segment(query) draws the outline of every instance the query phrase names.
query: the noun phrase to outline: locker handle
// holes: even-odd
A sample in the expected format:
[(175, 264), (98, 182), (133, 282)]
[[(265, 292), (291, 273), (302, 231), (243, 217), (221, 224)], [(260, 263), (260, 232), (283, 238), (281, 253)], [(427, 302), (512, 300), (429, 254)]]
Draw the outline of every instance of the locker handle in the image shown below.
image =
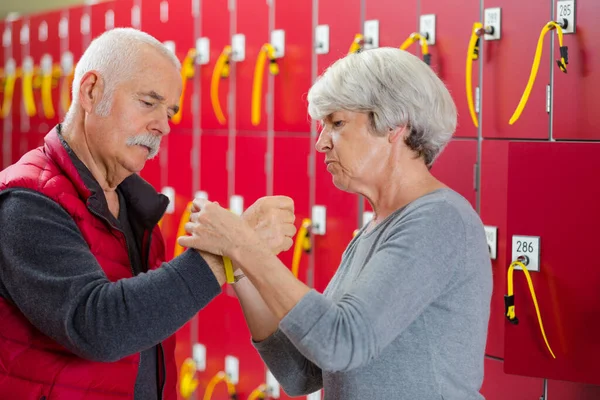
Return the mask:
[(5, 72), (4, 74), (0, 70), (0, 74), (5, 76), (0, 80), (1, 81), (0, 90), (2, 87), (4, 92), (2, 104), (0, 104), (0, 118), (6, 118), (10, 111), (12, 104), (14, 92), (14, 88), (17, 76), (16, 72), (12, 73)]
[(302, 222), (302, 223), (296, 237), (293, 254), (291, 271), (296, 278), (298, 278), (299, 268), (302, 252), (310, 253), (312, 249), (312, 243), (310, 235), (310, 229), (312, 225), (312, 221), (306, 217)]
[(420, 43), (423, 60), (429, 66), (431, 62), (431, 54), (429, 53), (426, 34), (425, 36), (415, 32), (413, 33), (401, 44), (400, 49), (402, 50), (406, 50), (413, 44), (418, 41)]
[(183, 109), (183, 105), (187, 83), (188, 80), (194, 77), (195, 69), (196, 49), (190, 49), (187, 54), (182, 64), (181, 70), (182, 88), (182, 92), (179, 101), (179, 111), (170, 119), (174, 124), (178, 124), (181, 122)]
[(256, 126), (260, 123), (261, 117), (262, 88), (263, 84), (264, 67), (267, 56), (269, 59), (269, 70), (272, 75), (277, 75), (279, 72), (279, 67), (276, 60), (274, 47), (271, 44), (267, 43), (261, 47), (255, 67), (253, 85), (252, 96), (251, 121), (254, 126)]
[(515, 111), (509, 120), (509, 124), (512, 125), (518, 120), (526, 105), (536, 78), (541, 58), (542, 53), (544, 36), (551, 30), (556, 30), (560, 49), (560, 58), (557, 62), (559, 68), (562, 72), (567, 73), (566, 65), (568, 64), (568, 47), (563, 45), (563, 26), (566, 27), (566, 23), (558, 23), (550, 20), (543, 28), (539, 36), (533, 63), (529, 79), (524, 92), (518, 105)]
[(265, 399), (268, 393), (267, 394), (268, 389), (266, 384), (262, 384), (252, 391), (247, 400), (252, 400)]
[(35, 102), (33, 91), (34, 83), (34, 66), (30, 64), (30, 66), (22, 68), (22, 89), (23, 103), (25, 107), (25, 111), (27, 116), (31, 117), (35, 116), (37, 112)]
[[(182, 214), (178, 228), (177, 235), (176, 237), (186, 236), (187, 234), (185, 229), (185, 225), (190, 219), (191, 211), (192, 213), (193, 202), (189, 202), (186, 206), (185, 210)], [(184, 251), (184, 247), (179, 244), (176, 239), (174, 250), (174, 258), (180, 255)]]
[(189, 399), (199, 385), (199, 381), (195, 378), (196, 370), (196, 365), (193, 359), (187, 358), (183, 363), (181, 367), (180, 374), (180, 378), (179, 387), (181, 396), (185, 399)]
[(232, 48), (230, 45), (226, 45), (217, 60), (214, 67), (211, 79), (211, 90), (210, 88), (211, 103), (216, 117), (219, 123), (223, 125), (227, 123), (221, 107), (219, 97), (219, 88), (220, 78), (229, 78), (229, 65)]
[(507, 293), (505, 296), (505, 315), (509, 321), (514, 324), (518, 324), (518, 319), (516, 318), (514, 302), (514, 295), (513, 274), (515, 266), (521, 267), (525, 275), (529, 288), (536, 312), (540, 329), (546, 345), (553, 358), (557, 358), (556, 357), (551, 348), (544, 329), (537, 299), (531, 278), (526, 266), (527, 261), (520, 257), (518, 260), (512, 262), (509, 267), (507, 275)]
[(216, 385), (222, 382), (226, 384), (228, 390), (229, 398), (233, 400), (233, 399), (237, 399), (237, 395), (235, 386), (224, 371), (220, 371), (208, 382), (204, 395), (203, 400), (211, 400)]
[(61, 70), (59, 66), (53, 65), (49, 70), (43, 71), (42, 69), (41, 84), (41, 91), (42, 103), (44, 115), (47, 119), (51, 119), (55, 117), (55, 112), (53, 103), (52, 92), (53, 87), (56, 87), (59, 77), (60, 79)]
[(364, 45), (364, 37), (363, 35), (359, 33), (360, 34), (356, 34), (351, 45), (349, 49), (349, 54), (357, 53), (361, 51)]
[(468, 105), (470, 114), (475, 127), (478, 127), (478, 119), (476, 114), (473, 96), (472, 81), (473, 61), (479, 59), (479, 47), (481, 39), (479, 38), (484, 34), (493, 34), (495, 29), (491, 26), (484, 28), (482, 22), (474, 22), (467, 52), (466, 69), (466, 92)]

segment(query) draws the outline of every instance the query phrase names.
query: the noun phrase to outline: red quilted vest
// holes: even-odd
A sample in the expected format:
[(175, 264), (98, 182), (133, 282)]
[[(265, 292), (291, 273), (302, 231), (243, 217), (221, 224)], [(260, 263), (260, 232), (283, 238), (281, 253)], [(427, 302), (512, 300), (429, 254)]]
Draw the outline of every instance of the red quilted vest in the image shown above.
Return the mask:
[[(89, 361), (75, 355), (36, 329), (15, 306), (0, 297), (0, 398), (26, 400), (97, 400), (110, 398), (133, 399), (134, 389), (139, 363), (139, 354), (134, 354), (112, 363)], [(45, 145), (27, 153), (16, 163), (0, 173), (0, 191), (12, 188), (28, 188), (42, 193), (60, 204), (73, 218), (94, 255), (110, 281), (133, 277), (124, 235), (92, 212), (98, 204), (92, 192), (84, 183), (55, 129), (45, 137)], [(130, 187), (134, 187), (140, 198), (152, 198), (159, 207), (152, 223), (146, 221), (143, 246), (149, 269), (159, 268), (165, 257), (164, 241), (156, 223), (168, 203), (152, 187), (135, 175), (125, 180)], [(175, 340), (174, 334), (159, 345), (159, 377), (165, 400), (176, 399), (177, 372), (174, 358)]]

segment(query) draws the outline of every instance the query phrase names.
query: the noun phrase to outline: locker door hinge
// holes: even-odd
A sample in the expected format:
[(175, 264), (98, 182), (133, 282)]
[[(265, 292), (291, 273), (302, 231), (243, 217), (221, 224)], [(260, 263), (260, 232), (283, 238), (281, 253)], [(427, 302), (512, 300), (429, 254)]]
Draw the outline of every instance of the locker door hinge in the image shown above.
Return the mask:
[(479, 166), (476, 162), (474, 165), (473, 172), (473, 185), (474, 189), (477, 193), (478, 190), (479, 176)]
[(549, 85), (547, 85), (546, 90), (546, 112), (549, 113), (550, 113), (551, 103), (551, 86)]

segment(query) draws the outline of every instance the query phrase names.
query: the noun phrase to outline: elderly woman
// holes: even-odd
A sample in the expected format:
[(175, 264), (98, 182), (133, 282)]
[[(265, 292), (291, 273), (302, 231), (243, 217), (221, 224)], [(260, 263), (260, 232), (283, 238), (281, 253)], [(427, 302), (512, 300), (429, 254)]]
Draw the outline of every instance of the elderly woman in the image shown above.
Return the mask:
[(371, 202), (375, 217), (350, 243), (343, 255), (340, 266), (323, 295), (301, 283), (242, 219), (213, 203), (200, 200), (187, 228), (191, 236), (179, 239), (183, 245), (190, 245), (233, 260), (238, 278), (234, 286), (242, 307), (255, 345), (264, 361), (290, 396), (307, 394), (323, 388), (326, 399), (465, 400), (484, 398), (480, 395), (492, 283), (491, 265), (482, 221), (466, 200), (431, 175), (430, 167), (450, 139), (456, 127), (457, 111), (448, 90), (432, 70), (415, 56), (395, 48), (380, 48), (349, 55), (333, 64), (312, 87), (308, 95), (310, 116), (320, 121), (322, 128), (316, 147), (323, 154), (335, 186), (342, 190), (363, 195)]

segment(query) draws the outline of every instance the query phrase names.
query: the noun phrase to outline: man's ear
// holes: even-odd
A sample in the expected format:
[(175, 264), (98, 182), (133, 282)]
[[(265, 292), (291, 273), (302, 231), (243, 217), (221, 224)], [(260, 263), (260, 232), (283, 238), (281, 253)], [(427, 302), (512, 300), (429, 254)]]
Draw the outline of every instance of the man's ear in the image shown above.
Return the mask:
[(388, 139), (390, 143), (392, 143), (396, 142), (399, 140), (405, 141), (404, 140), (408, 135), (410, 133), (410, 129), (406, 126), (398, 126), (400, 127), (390, 128), (388, 134)]
[(91, 113), (100, 100), (102, 95), (104, 92), (104, 82), (100, 75), (97, 71), (89, 71), (83, 75), (81, 81), (79, 91), (79, 102), (81, 106), (87, 113)]

